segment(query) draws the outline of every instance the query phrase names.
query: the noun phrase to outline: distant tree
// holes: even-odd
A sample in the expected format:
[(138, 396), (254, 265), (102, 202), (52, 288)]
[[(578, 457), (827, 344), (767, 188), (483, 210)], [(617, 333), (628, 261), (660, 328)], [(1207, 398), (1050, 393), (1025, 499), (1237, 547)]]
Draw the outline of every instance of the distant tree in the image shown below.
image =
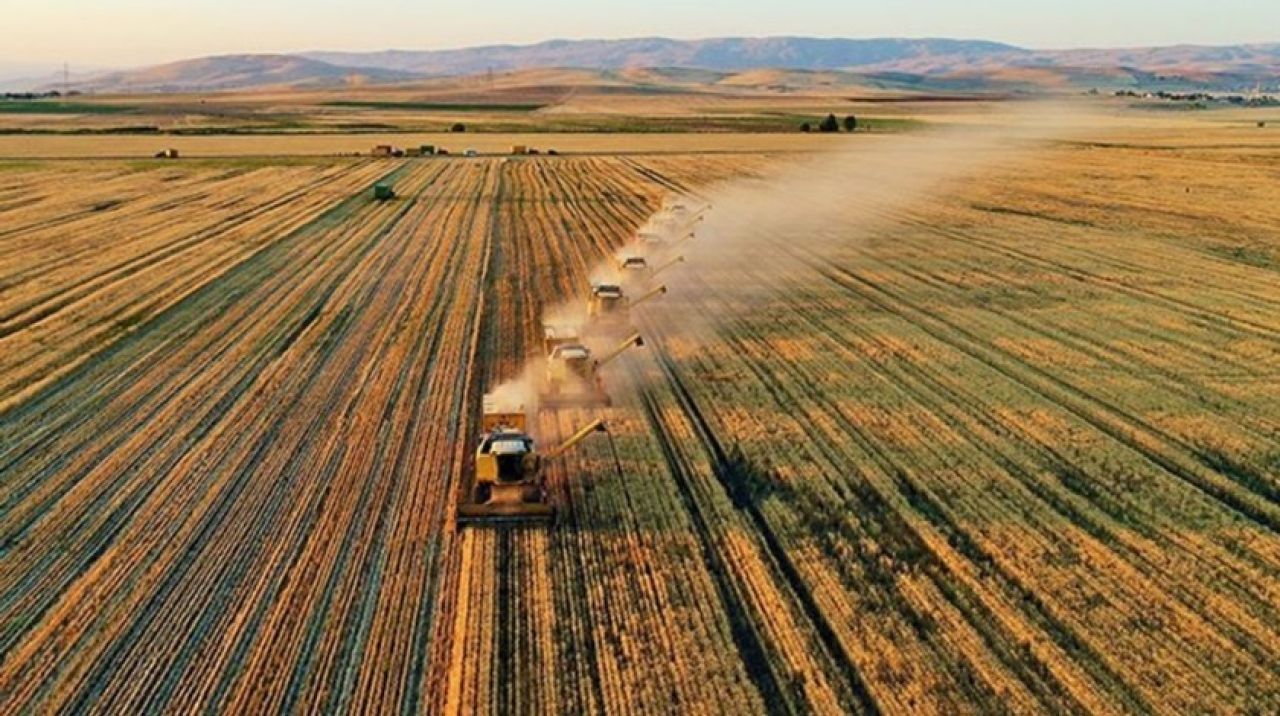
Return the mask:
[(450, 131), (456, 133), (462, 133), (466, 131), (466, 126), (462, 123), (456, 123), (452, 125), (452, 126)]
[(811, 126), (809, 122), (805, 122), (800, 125), (800, 131), (808, 134), (811, 130)]
[(839, 129), (839, 123), (834, 114), (829, 114), (819, 125), (819, 131), (827, 133), (837, 132)]
[(858, 121), (854, 115), (848, 115), (843, 119), (843, 124), (845, 131), (850, 132), (856, 131), (858, 125)]

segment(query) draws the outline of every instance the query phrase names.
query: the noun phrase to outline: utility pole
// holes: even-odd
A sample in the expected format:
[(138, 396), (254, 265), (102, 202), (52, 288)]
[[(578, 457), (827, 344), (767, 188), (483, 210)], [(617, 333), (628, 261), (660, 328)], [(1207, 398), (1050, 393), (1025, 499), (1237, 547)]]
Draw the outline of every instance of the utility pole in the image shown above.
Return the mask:
[(63, 75), (63, 92), (64, 96), (69, 93), (70, 89), (69, 76), (69, 63), (64, 60)]

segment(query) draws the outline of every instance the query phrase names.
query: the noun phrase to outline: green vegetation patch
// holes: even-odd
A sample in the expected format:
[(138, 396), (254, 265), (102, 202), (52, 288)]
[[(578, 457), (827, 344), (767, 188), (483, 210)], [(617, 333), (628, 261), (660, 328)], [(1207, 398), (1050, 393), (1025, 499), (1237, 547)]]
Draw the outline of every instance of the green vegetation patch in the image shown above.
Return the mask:
[(38, 160), (24, 160), (6, 160), (0, 161), (0, 172), (29, 171), (44, 168), (49, 164)]
[(1210, 252), (1227, 260), (1259, 268), (1270, 269), (1280, 267), (1280, 262), (1272, 252), (1265, 248), (1252, 247), (1243, 245), (1232, 245), (1230, 246), (1213, 246), (1209, 248)]
[(0, 100), (0, 113), (43, 114), (115, 114), (136, 111), (136, 107), (131, 106), (76, 102), (71, 102), (36, 100)]

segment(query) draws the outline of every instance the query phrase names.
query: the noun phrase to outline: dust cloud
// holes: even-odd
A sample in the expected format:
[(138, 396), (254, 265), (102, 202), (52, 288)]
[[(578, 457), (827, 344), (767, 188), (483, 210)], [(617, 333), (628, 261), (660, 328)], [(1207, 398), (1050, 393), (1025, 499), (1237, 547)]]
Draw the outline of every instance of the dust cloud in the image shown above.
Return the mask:
[(540, 365), (535, 365), (536, 361), (531, 361), (523, 366), (519, 376), (505, 381), (485, 393), (485, 411), (492, 410), (496, 412), (514, 413), (521, 412), (526, 413), (526, 419), (536, 412), (537, 389)]
[[(831, 138), (837, 149), (766, 168), (763, 173), (713, 186), (703, 192), (668, 197), (667, 206), (650, 217), (637, 231), (634, 241), (590, 270), (590, 283), (622, 283), (632, 300), (649, 286), (625, 281), (618, 262), (626, 255), (645, 255), (652, 270), (682, 257), (648, 284), (668, 286), (669, 293), (633, 310), (633, 324), (689, 346), (712, 340), (727, 323), (761, 309), (780, 293), (819, 279), (813, 267), (838, 257), (841, 252), (904, 219), (912, 207), (963, 185), (966, 180), (992, 169), (1008, 166), (1052, 140), (1081, 139), (1094, 123), (1070, 104), (1016, 103), (984, 118), (982, 125), (955, 125), (918, 133)], [(494, 395), (534, 411), (546, 361), (538, 358), (526, 364), (520, 377), (496, 388)], [(588, 333), (585, 294), (544, 311), (543, 325), (576, 326), (580, 336)], [(604, 378), (613, 389), (631, 389), (629, 371), (614, 368)], [(585, 342), (597, 356), (611, 347), (591, 338)], [(684, 204), (685, 214), (671, 210), (673, 204)]]
[(812, 267), (831, 260), (873, 235), (909, 218), (911, 210), (985, 172), (1010, 166), (1051, 142), (1084, 139), (1098, 124), (1072, 103), (1025, 103), (1013, 103), (983, 118), (982, 125), (953, 125), (916, 133), (831, 138), (839, 148), (766, 170), (761, 174), (713, 186), (689, 201), (711, 205), (693, 240), (684, 242), (679, 250), (688, 260), (662, 277), (672, 290), (665, 299), (641, 309), (663, 327), (678, 326), (678, 336), (692, 341), (706, 338), (726, 321), (760, 309), (777, 293), (819, 279)]

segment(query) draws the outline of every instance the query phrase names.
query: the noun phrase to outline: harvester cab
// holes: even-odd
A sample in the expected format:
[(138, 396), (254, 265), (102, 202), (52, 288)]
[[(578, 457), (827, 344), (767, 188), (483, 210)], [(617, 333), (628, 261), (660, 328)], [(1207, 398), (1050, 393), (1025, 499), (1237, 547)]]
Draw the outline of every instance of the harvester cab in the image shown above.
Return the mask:
[(547, 358), (544, 392), (540, 396), (540, 404), (546, 407), (555, 407), (566, 402), (571, 403), (590, 403), (598, 388), (594, 374), (592, 354), (589, 348), (581, 343), (559, 345), (553, 349)]
[(631, 309), (667, 292), (666, 285), (660, 285), (650, 289), (636, 298), (630, 300), (619, 285), (612, 284), (600, 284), (593, 287), (591, 297), (588, 302), (588, 326), (592, 335), (606, 337), (617, 336), (634, 331), (630, 319)]
[(373, 190), (373, 199), (380, 202), (392, 200), (396, 198), (396, 192), (390, 184), (381, 182), (374, 185)]
[(639, 333), (634, 333), (602, 356), (596, 358), (590, 349), (581, 344), (565, 344), (557, 346), (547, 357), (545, 388), (540, 395), (540, 406), (547, 407), (578, 406), (582, 407), (607, 406), (613, 404), (605, 388), (600, 372), (601, 368), (618, 357), (632, 346), (642, 347), (645, 343)]
[(542, 472), (545, 459), (555, 458), (572, 448), (594, 432), (604, 430), (604, 422), (598, 418), (544, 457), (537, 453), (534, 440), (526, 432), (526, 413), (522, 405), (502, 405), (488, 394), (484, 399), (483, 430), (476, 452), (473, 488), (457, 509), (457, 523), (462, 524), (488, 524), (546, 522), (554, 516), (554, 509), (548, 501)]
[(645, 256), (635, 253), (623, 254), (618, 258), (617, 265), (620, 281), (626, 289), (642, 289), (647, 286), (651, 278), (651, 264)]
[(565, 324), (555, 324), (543, 323), (544, 337), (544, 354), (551, 355), (558, 346), (580, 344), (580, 334), (577, 326)]
[(629, 254), (622, 257), (619, 262), (619, 269), (625, 274), (643, 274), (648, 272), (649, 264), (645, 256), (634, 254)]
[(587, 308), (588, 318), (594, 321), (607, 321), (617, 319), (625, 319), (627, 312), (627, 300), (620, 284), (596, 284), (592, 286)]

